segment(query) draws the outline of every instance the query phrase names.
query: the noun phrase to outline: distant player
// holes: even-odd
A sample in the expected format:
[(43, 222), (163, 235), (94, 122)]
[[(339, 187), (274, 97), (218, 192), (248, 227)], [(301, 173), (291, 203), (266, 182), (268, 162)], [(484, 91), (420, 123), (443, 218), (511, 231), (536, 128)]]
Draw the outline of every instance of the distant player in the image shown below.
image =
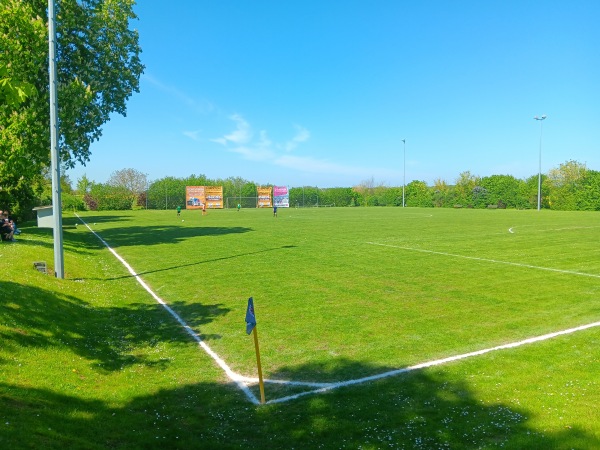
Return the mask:
[(237, 205), (237, 211), (239, 212), (241, 208), (241, 204), (239, 202)]
[(202, 204), (202, 215), (206, 215), (206, 202)]
[(273, 216), (276, 217), (277, 217), (277, 206), (274, 206), (273, 209)]
[(177, 206), (176, 210), (177, 212), (177, 217), (180, 217), (181, 210), (181, 206)]

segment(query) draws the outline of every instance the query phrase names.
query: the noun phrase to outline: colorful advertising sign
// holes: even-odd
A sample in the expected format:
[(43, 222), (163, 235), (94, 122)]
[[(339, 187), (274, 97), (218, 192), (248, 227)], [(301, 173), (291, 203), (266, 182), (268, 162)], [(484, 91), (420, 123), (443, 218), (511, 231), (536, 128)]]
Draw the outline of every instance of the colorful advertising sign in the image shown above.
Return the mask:
[(271, 207), (272, 205), (271, 200), (271, 196), (272, 188), (270, 187), (257, 187), (257, 195), (258, 193), (257, 202), (257, 206), (258, 208), (265, 207)]
[(205, 186), (186, 186), (186, 209), (201, 209), (203, 204), (206, 202), (205, 193)]
[(223, 186), (186, 186), (186, 209), (201, 209), (205, 203), (207, 208), (223, 208)]
[(273, 186), (273, 205), (279, 207), (285, 208), (289, 208), (289, 192), (287, 186)]
[(223, 186), (206, 186), (205, 189), (207, 208), (216, 208), (223, 209)]

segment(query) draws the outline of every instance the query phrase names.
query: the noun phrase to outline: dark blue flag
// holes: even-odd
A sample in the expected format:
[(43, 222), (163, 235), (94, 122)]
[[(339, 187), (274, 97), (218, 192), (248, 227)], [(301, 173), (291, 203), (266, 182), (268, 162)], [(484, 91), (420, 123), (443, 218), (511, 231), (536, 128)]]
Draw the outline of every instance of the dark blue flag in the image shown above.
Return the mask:
[(254, 310), (253, 299), (251, 296), (248, 300), (248, 302), (245, 320), (247, 325), (246, 326), (246, 330), (247, 334), (250, 334), (256, 325), (256, 320)]

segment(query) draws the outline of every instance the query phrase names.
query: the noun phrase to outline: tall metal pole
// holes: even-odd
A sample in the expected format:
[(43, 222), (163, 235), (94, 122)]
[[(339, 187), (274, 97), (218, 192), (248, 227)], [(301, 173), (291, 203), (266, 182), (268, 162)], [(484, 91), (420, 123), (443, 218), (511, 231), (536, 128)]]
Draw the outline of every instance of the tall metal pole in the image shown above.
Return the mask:
[(403, 157), (404, 162), (403, 167), (403, 187), (402, 194), (403, 192), (402, 201), (402, 206), (405, 207), (405, 188), (406, 168), (406, 139), (402, 139), (403, 144), (404, 148)]
[(541, 166), (542, 144), (542, 127), (543, 121), (548, 116), (542, 115), (541, 117), (535, 116), (534, 119), (540, 122), (540, 131), (539, 154), (539, 160), (538, 183), (538, 193), (537, 210), (540, 211), (541, 209)]
[(49, 71), (50, 117), (51, 155), (52, 185), (53, 222), (54, 251), (55, 276), (58, 278), (64, 278), (63, 243), (62, 222), (62, 208), (60, 178), (60, 162), (58, 146), (58, 112), (57, 89), (56, 46), (55, 10), (54, 0), (48, 0), (48, 19), (49, 41)]

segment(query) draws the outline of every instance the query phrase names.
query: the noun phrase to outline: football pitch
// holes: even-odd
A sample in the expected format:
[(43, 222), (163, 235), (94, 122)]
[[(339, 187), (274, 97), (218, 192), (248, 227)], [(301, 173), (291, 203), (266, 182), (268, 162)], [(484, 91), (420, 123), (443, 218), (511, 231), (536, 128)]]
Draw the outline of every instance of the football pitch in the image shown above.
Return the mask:
[[(200, 211), (183, 211), (178, 218), (175, 211), (80, 212), (80, 219), (126, 261), (134, 272), (234, 373), (251, 380), (257, 376), (253, 338), (246, 335), (244, 318), (248, 297), (253, 297), (255, 306), (267, 400), (292, 398), (316, 389), (398, 372), (424, 363), (472, 353), (599, 322), (600, 318), (600, 222), (596, 213), (497, 210), (387, 208), (280, 208), (276, 218), (268, 209), (212, 210), (203, 217)], [(81, 226), (69, 233), (90, 233)], [(113, 278), (130, 276), (125, 269)], [(80, 220), (69, 216), (66, 222)]]

